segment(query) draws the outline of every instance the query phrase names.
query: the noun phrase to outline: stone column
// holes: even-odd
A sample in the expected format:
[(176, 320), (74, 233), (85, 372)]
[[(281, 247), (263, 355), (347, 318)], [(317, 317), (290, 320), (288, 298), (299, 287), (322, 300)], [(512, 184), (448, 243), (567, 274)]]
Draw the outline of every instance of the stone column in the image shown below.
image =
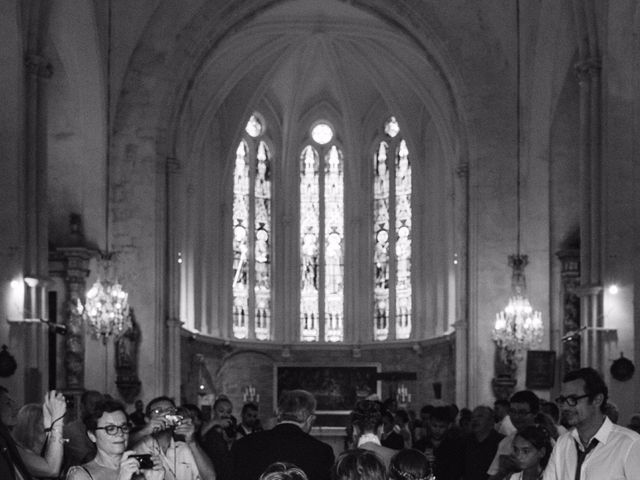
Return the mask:
[(456, 299), (456, 320), (454, 324), (455, 331), (456, 369), (456, 404), (461, 405), (475, 404), (477, 400), (469, 397), (479, 391), (476, 379), (469, 367), (469, 358), (478, 358), (477, 337), (477, 331), (473, 335), (475, 341), (471, 341), (471, 332), (469, 327), (468, 296), (467, 282), (468, 276), (468, 197), (469, 165), (465, 161), (456, 168), (457, 184), (454, 209), (455, 212), (463, 212), (456, 218), (455, 227), (455, 250), (454, 255)]
[(77, 305), (85, 299), (85, 280), (89, 273), (89, 262), (96, 252), (85, 247), (80, 246), (76, 247), (58, 247), (50, 253), (51, 275), (63, 277), (67, 291), (65, 302), (65, 325), (67, 329), (64, 346), (65, 390), (71, 393), (84, 391), (84, 373), (85, 329), (82, 311)]
[(167, 327), (167, 340), (166, 361), (167, 373), (166, 377), (167, 395), (177, 400), (180, 400), (181, 374), (181, 330), (182, 322), (175, 318), (171, 318), (166, 321)]
[(580, 282), (580, 251), (576, 250), (564, 250), (556, 253), (561, 262), (561, 307), (560, 311), (562, 316), (560, 347), (561, 351), (561, 362), (559, 374), (560, 379), (566, 373), (580, 367), (581, 352), (580, 343), (580, 337), (581, 301), (578, 295)]

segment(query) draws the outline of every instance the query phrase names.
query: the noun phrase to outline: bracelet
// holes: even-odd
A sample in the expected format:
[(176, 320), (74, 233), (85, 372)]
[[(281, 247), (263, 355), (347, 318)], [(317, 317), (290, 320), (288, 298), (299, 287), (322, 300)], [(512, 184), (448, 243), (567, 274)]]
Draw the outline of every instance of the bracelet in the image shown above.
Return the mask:
[(53, 427), (56, 423), (64, 418), (65, 414), (64, 414), (52, 421), (51, 425), (47, 428), (44, 429), (45, 433), (46, 431), (47, 433), (52, 431)]

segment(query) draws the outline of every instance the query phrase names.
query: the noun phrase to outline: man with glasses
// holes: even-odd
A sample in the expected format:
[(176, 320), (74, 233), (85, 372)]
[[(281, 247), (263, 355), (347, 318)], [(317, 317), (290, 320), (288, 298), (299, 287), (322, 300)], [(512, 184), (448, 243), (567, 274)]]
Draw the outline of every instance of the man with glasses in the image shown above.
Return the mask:
[(176, 406), (172, 399), (162, 396), (151, 400), (146, 406), (146, 415), (148, 422), (135, 436), (131, 441), (137, 453), (147, 453), (160, 456), (165, 472), (164, 480), (186, 480), (215, 479), (215, 472), (211, 461), (198, 445), (195, 436), (195, 428), (190, 418), (184, 418), (177, 414)]
[(564, 378), (561, 389), (561, 395), (555, 400), (559, 405), (564, 420), (571, 430), (559, 438), (544, 473), (544, 480), (633, 479), (640, 478), (640, 435), (629, 429), (613, 424), (604, 413), (609, 390), (599, 373), (591, 368), (583, 368), (567, 373)]
[(510, 474), (520, 470), (518, 465), (513, 456), (513, 442), (517, 432), (528, 426), (535, 424), (535, 417), (538, 413), (540, 404), (539, 399), (532, 391), (526, 390), (514, 393), (510, 399), (510, 406), (509, 415), (512, 422), (517, 431), (505, 437), (500, 443), (493, 460), (487, 472), (489, 476), (490, 480), (501, 480), (509, 477)]

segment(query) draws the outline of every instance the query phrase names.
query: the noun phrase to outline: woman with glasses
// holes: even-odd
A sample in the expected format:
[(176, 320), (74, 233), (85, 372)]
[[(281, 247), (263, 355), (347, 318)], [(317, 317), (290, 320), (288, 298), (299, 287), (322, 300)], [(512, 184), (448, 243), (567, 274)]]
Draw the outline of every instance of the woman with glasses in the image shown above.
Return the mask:
[(97, 453), (94, 459), (84, 465), (71, 467), (67, 475), (67, 480), (128, 480), (142, 478), (149, 480), (161, 480), (164, 476), (164, 471), (158, 457), (151, 457), (150, 462), (146, 459), (140, 459), (135, 456), (135, 452), (127, 449), (130, 427), (124, 406), (120, 403), (111, 399), (105, 399), (96, 405), (95, 409), (86, 416), (84, 420), (90, 440), (96, 444)]

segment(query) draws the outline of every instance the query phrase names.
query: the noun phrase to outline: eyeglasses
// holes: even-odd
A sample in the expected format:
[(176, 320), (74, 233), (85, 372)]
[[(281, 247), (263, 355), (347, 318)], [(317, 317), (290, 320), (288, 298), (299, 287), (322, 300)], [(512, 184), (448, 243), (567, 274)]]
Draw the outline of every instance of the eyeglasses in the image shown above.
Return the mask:
[(158, 415), (175, 414), (177, 413), (177, 409), (173, 407), (169, 407), (165, 408), (158, 408), (152, 409), (150, 413), (153, 415)]
[(588, 394), (578, 396), (576, 395), (560, 396), (555, 399), (556, 403), (561, 405), (561, 404), (565, 403), (569, 406), (572, 407), (576, 406), (579, 400), (583, 398), (585, 398), (589, 396)]
[(104, 430), (109, 435), (116, 436), (119, 430), (123, 434), (127, 434), (131, 431), (131, 426), (127, 424), (117, 425), (110, 424), (102, 427), (96, 427), (95, 431), (96, 430)]

